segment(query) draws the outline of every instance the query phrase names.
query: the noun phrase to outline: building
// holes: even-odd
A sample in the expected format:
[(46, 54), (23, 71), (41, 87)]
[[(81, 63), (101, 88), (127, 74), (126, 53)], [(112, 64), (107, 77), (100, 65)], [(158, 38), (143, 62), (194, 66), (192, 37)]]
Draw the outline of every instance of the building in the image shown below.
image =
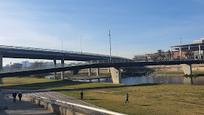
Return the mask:
[(135, 55), (133, 59), (135, 61), (145, 61), (149, 58), (145, 55)]
[(204, 59), (204, 51), (203, 53), (204, 47), (204, 38), (199, 38), (201, 39), (195, 40), (190, 44), (188, 44), (176, 45), (171, 47), (171, 51), (172, 57), (170, 58), (177, 59)]

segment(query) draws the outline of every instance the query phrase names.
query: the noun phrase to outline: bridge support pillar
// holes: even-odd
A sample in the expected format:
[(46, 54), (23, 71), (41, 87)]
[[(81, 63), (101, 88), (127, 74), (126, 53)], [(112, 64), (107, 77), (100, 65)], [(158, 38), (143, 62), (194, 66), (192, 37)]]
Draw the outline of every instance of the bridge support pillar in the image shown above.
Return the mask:
[(79, 70), (74, 70), (72, 71), (73, 75), (77, 75), (79, 72)]
[(99, 76), (100, 74), (100, 68), (96, 68), (96, 76)]
[(192, 65), (190, 64), (191, 65), (185, 64), (183, 64), (181, 65), (184, 73), (184, 75), (192, 75)]
[(120, 84), (121, 82), (121, 70), (113, 67), (110, 68), (110, 69), (112, 80), (113, 83), (116, 84)]
[[(58, 78), (57, 77), (57, 72), (54, 72), (54, 79)], [(56, 67), (57, 63), (55, 59), (54, 61), (53, 59), (54, 67)]]
[(0, 55), (0, 72), (3, 68), (3, 56)]
[[(61, 80), (64, 80), (64, 71), (62, 71), (61, 74)], [(64, 66), (64, 59), (61, 60), (61, 65)]]
[(91, 76), (91, 68), (88, 68), (88, 76)]
[(182, 64), (183, 72), (184, 70), (184, 75), (188, 75), (190, 77), (185, 77), (184, 79), (184, 83), (189, 84), (193, 84), (192, 70), (192, 65), (190, 64), (191, 65), (186, 64)]

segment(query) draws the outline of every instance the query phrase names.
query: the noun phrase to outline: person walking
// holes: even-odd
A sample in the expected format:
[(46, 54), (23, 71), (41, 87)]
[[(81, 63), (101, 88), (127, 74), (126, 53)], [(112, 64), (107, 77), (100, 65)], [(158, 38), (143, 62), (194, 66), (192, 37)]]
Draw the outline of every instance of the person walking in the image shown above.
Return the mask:
[(18, 94), (19, 101), (21, 101), (22, 97), (22, 93), (21, 92), (19, 93)]
[(126, 93), (125, 98), (125, 104), (128, 103), (129, 103), (129, 95), (130, 94)]
[(15, 92), (12, 93), (13, 101), (15, 103), (16, 103), (16, 99), (17, 93)]
[(80, 95), (81, 100), (83, 100), (83, 90), (82, 92), (81, 90)]

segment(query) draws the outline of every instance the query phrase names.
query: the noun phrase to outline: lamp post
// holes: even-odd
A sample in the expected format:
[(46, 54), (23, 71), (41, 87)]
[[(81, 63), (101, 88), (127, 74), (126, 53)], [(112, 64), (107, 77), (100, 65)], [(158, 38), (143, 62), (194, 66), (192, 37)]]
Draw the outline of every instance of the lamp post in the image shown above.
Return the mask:
[(113, 62), (112, 61), (112, 52), (111, 39), (111, 31), (109, 29), (109, 35), (108, 33), (109, 37), (109, 49), (110, 47), (109, 51), (110, 49), (110, 54), (109, 63)]
[(61, 50), (63, 53), (63, 38), (61, 41)]
[(82, 55), (82, 39), (80, 37), (80, 52)]

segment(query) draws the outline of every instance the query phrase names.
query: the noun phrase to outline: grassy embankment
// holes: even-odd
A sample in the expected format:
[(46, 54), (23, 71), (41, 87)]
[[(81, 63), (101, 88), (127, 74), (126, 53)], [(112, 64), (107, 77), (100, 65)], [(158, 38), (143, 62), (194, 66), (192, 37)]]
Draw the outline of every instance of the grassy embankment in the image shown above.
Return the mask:
[[(140, 86), (124, 88), (105, 89), (103, 90), (85, 91), (84, 93), (85, 101), (107, 109), (124, 113), (135, 115), (135, 114), (142, 115), (148, 115), (152, 114), (159, 115), (195, 115), (204, 114), (204, 86), (179, 85), (156, 85), (152, 86)], [(73, 91), (71, 92), (62, 92), (65, 94), (79, 99), (79, 91)], [(131, 101), (127, 104), (124, 104), (125, 92), (128, 92), (130, 96), (129, 100)]]
[(117, 85), (110, 83), (87, 83), (75, 82), (68, 80), (63, 80), (65, 81), (59, 80), (53, 80), (41, 78), (27, 77), (15, 77), (11, 78), (5, 78), (1, 79), (0, 87), (7, 88), (12, 88), (29, 89), (51, 89), (55, 90), (60, 89), (79, 88), (83, 88), (98, 87), (113, 86), (117, 86)]
[[(151, 74), (157, 76), (172, 76), (173, 77), (184, 76), (184, 75), (183, 71), (155, 71)], [(204, 71), (194, 71), (196, 70), (192, 71), (192, 75), (195, 77), (204, 76)]]
[[(124, 113), (131, 114), (136, 114), (147, 115), (152, 114), (163, 115), (168, 114), (166, 115), (182, 114), (189, 115), (200, 114), (204, 114), (204, 86), (188, 85), (147, 85), (145, 86), (139, 86), (124, 88), (101, 89), (99, 90), (84, 91), (84, 95), (85, 101), (107, 109)], [(84, 83), (65, 81), (50, 80), (46, 79), (32, 78), (5, 78), (1, 81), (5, 84), (0, 85), (9, 88), (13, 87), (17, 88), (42, 89), (57, 89), (74, 88), (97, 87), (114, 85), (113, 84), (93, 83)], [(79, 91), (65, 91), (61, 92), (67, 95), (72, 96), (79, 99)], [(131, 101), (128, 104), (124, 104), (124, 97), (126, 92), (128, 92), (130, 96), (129, 100)]]

